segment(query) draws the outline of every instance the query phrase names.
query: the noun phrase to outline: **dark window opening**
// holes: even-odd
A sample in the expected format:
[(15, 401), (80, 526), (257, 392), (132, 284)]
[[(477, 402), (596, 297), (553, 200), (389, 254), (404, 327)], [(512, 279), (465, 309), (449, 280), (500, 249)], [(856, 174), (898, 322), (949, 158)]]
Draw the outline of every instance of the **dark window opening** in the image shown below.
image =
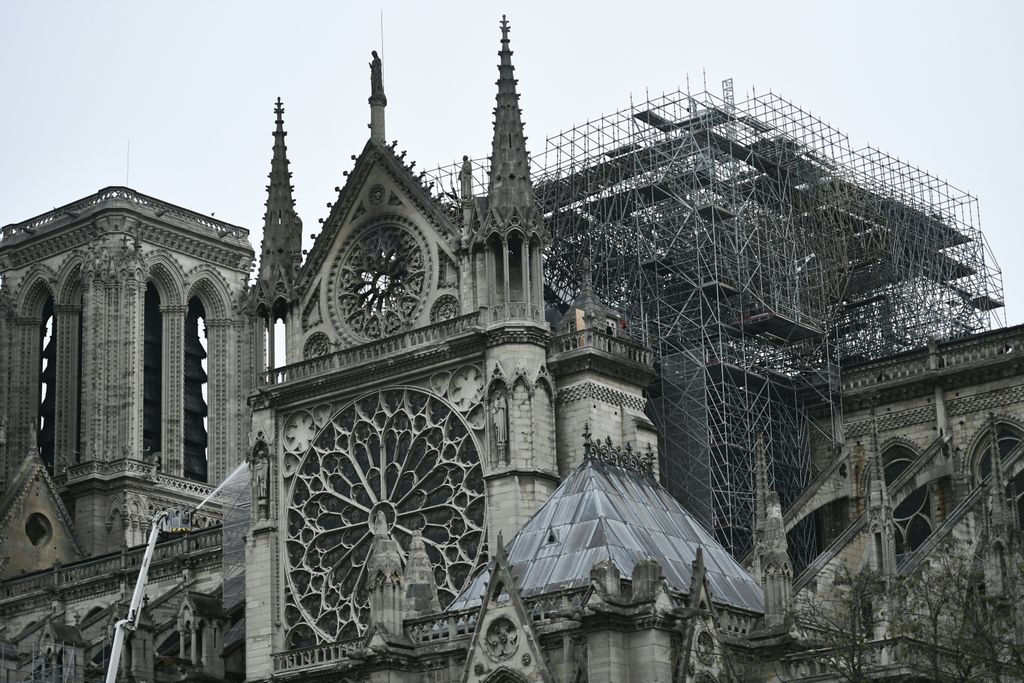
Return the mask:
[(53, 297), (48, 297), (43, 309), (39, 335), (40, 360), (39, 371), (39, 396), (37, 444), (40, 456), (50, 473), (54, 473), (56, 366), (56, 342)]
[(206, 395), (208, 375), (206, 369), (206, 329), (204, 308), (197, 298), (193, 298), (189, 301), (185, 324), (184, 370), (184, 478), (206, 482), (208, 474), (208, 459), (207, 454), (208, 440), (207, 423), (208, 407)]
[(52, 527), (48, 519), (43, 515), (39, 513), (33, 513), (29, 517), (25, 525), (25, 532), (33, 546), (37, 547), (48, 542), (52, 535)]
[[(996, 427), (996, 438), (999, 456), (999, 460), (1003, 462), (1024, 436), (1020, 431), (1009, 425), (999, 423)], [(979, 476), (982, 481), (992, 472), (992, 455), (989, 435), (985, 439), (984, 452), (979, 464)]]
[(162, 346), (163, 328), (159, 294), (153, 284), (148, 284), (145, 295), (144, 319), (143, 402), (143, 450), (151, 455), (162, 450), (162, 395), (163, 351)]

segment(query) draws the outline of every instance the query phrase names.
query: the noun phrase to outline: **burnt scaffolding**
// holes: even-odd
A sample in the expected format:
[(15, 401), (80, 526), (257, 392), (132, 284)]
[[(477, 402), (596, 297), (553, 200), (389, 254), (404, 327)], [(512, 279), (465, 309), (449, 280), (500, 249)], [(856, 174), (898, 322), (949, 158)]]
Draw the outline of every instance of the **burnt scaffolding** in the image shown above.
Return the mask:
[[(677, 92), (640, 103), (549, 137), (543, 154), (534, 160), (535, 191), (551, 238), (545, 267), (547, 301), (564, 306), (579, 290), (582, 257), (591, 255), (595, 292), (629, 317), (631, 327), (656, 350), (657, 380), (648, 390), (651, 415), (660, 431), (664, 485), (738, 557), (749, 551), (754, 507), (753, 468), (756, 443), (763, 435), (773, 482), (785, 508), (800, 495), (812, 478), (811, 445), (820, 453), (841, 438), (834, 422), (840, 407), (839, 367), (991, 328), (1002, 306), (1001, 275), (980, 233), (976, 198), (875, 149), (854, 149), (844, 134), (773, 93), (734, 102), (731, 80), (723, 83), (723, 94)], [(816, 554), (821, 532), (809, 521), (789, 532), (793, 559), (798, 569)], [(432, 174), (445, 187), (455, 186), (450, 169)], [(810, 419), (810, 409), (833, 420)]]

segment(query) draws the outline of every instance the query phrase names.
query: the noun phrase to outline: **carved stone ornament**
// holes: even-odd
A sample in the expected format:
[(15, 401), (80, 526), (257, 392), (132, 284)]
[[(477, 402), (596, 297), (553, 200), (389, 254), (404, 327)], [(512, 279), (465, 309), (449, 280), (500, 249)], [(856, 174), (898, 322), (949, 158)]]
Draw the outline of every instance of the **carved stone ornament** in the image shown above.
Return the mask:
[(370, 188), (367, 196), (370, 204), (374, 206), (377, 206), (381, 204), (384, 198), (385, 190), (383, 186), (379, 184), (375, 184)]
[(459, 313), (459, 304), (458, 300), (454, 295), (446, 294), (441, 296), (436, 300), (431, 309), (431, 323), (438, 323), (458, 317)]
[(709, 631), (703, 630), (698, 635), (696, 641), (696, 652), (698, 660), (703, 664), (709, 666), (713, 664), (714, 660), (715, 646), (713, 637)]
[(518, 629), (512, 621), (504, 617), (499, 617), (490, 623), (484, 641), (484, 649), (489, 658), (497, 662), (508, 660), (516, 653), (519, 645), (519, 638)]
[(326, 334), (322, 332), (315, 332), (306, 340), (303, 350), (303, 356), (306, 360), (327, 355), (331, 352), (331, 347), (330, 340)]
[(379, 391), (359, 399), (331, 417), (315, 437), (297, 465), (289, 491), (286, 537), (290, 601), (285, 610), (290, 643), (331, 642), (363, 634), (369, 623), (364, 567), (372, 539), (371, 520), (382, 514), (388, 530), (403, 547), (408, 547), (413, 530), (421, 530), (443, 607), (450, 602), (464, 586), (481, 552), (485, 507), (483, 475), (476, 444), (464, 419), (442, 398), (412, 388)]
[(330, 294), (337, 312), (337, 318), (343, 329), (359, 341), (371, 341), (397, 334), (412, 327), (421, 311), (430, 289), (429, 262), (419, 238), (409, 229), (396, 223), (385, 223), (373, 226), (359, 233), (338, 258)]

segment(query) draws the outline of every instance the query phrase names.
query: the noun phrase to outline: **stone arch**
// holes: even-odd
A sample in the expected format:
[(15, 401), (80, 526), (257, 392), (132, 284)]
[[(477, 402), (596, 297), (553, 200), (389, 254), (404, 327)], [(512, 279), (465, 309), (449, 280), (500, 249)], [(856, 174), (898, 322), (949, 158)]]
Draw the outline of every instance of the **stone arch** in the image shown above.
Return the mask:
[(57, 271), (55, 305), (82, 305), (81, 269), (83, 260), (81, 254), (75, 253), (64, 260)]
[(501, 667), (490, 674), (484, 681), (486, 683), (527, 683), (527, 679), (521, 674), (513, 670), (506, 667)]
[[(968, 462), (970, 475), (975, 485), (981, 484), (985, 476), (987, 476), (986, 463), (989, 454), (990, 438), (990, 426), (987, 420), (983, 427), (978, 430), (972, 439), (968, 450), (969, 458)], [(1015, 439), (1019, 442), (1024, 440), (1024, 424), (1017, 418), (1004, 414), (994, 416), (995, 427), (997, 434), (997, 439), (1002, 443), (1006, 434), (1006, 440)], [(1008, 450), (1001, 455), (1004, 457), (1010, 454)], [(1008, 461), (1003, 461), (1004, 469)]]
[(223, 319), (228, 317), (232, 308), (230, 290), (224, 278), (215, 270), (205, 265), (189, 273), (186, 301), (190, 301), (194, 297), (198, 297), (210, 319)]
[(29, 317), (41, 315), (44, 306), (48, 297), (53, 297), (55, 304), (56, 302), (54, 287), (57, 281), (57, 275), (53, 269), (41, 264), (36, 264), (26, 273), (19, 288), (16, 306), (16, 310), (21, 317)]
[(149, 271), (149, 280), (155, 287), (160, 297), (161, 304), (165, 306), (180, 306), (184, 304), (185, 281), (184, 274), (179, 264), (166, 252), (161, 250), (152, 253), (146, 258)]

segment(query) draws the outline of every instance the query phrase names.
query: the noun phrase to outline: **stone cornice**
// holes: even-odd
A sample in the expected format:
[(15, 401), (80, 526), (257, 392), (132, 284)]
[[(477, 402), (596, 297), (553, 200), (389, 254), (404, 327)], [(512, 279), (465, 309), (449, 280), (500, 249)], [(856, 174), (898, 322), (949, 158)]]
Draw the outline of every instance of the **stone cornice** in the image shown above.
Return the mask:
[(198, 228), (183, 221), (171, 222), (162, 217), (150, 216), (131, 207), (97, 205), (89, 214), (48, 225), (41, 234), (18, 232), (0, 242), (0, 252), (12, 268), (19, 268), (45, 259), (56, 254), (65, 253), (93, 242), (97, 239), (97, 229), (104, 233), (95, 220), (102, 216), (123, 215), (139, 221), (138, 227), (142, 241), (147, 244), (189, 255), (225, 268), (248, 274), (254, 253), (245, 236), (239, 237), (229, 232), (220, 235), (209, 229)]

